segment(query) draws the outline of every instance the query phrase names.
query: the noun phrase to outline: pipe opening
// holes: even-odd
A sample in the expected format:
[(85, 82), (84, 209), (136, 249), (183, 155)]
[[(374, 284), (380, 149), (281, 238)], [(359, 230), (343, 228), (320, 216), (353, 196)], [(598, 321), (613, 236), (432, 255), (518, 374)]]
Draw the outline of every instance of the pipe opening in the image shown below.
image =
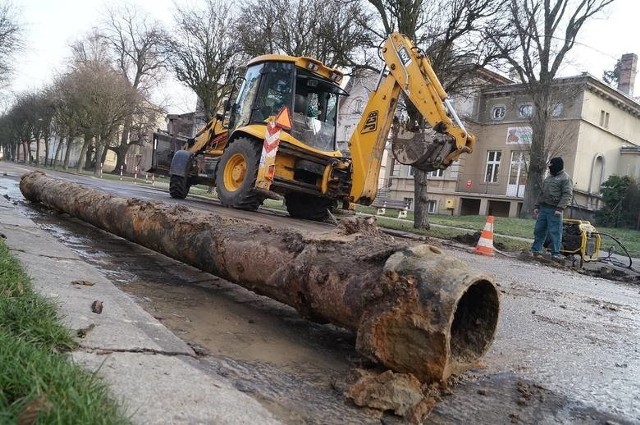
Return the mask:
[(459, 300), (454, 317), (451, 330), (451, 355), (453, 361), (466, 363), (477, 360), (484, 354), (493, 341), (497, 325), (499, 310), (499, 302), (497, 290), (493, 284), (486, 280), (479, 280), (471, 285)]

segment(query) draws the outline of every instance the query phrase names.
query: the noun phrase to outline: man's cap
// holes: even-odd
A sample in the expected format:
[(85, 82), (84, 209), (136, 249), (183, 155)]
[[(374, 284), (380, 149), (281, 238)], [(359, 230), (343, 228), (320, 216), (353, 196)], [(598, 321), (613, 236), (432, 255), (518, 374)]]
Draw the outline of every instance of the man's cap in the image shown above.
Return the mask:
[(561, 157), (555, 157), (551, 159), (549, 165), (550, 167), (554, 166), (553, 167), (562, 170), (564, 165), (563, 160)]

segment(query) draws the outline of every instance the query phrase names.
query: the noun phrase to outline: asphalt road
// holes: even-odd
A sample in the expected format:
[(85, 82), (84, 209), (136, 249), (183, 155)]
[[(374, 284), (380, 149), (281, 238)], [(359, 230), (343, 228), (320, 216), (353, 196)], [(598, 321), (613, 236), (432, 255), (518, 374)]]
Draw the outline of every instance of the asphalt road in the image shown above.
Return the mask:
[[(478, 368), (458, 378), (434, 409), (428, 423), (463, 423), (640, 423), (640, 288), (634, 284), (614, 282), (535, 262), (499, 256), (491, 258), (475, 255), (459, 249), (445, 248), (447, 253), (468, 263), (471, 269), (494, 276), (501, 290), (501, 316), (495, 342)], [(121, 240), (64, 217), (52, 217), (34, 210), (32, 214), (50, 231), (55, 232), (87, 261), (100, 269), (178, 336), (202, 348), (201, 368), (225, 374), (234, 384), (259, 401), (284, 423), (393, 423), (394, 419), (388, 415), (380, 417), (353, 407), (341, 395), (339, 377), (360, 364), (353, 348), (353, 336), (333, 327), (305, 322), (288, 308), (234, 287), (213, 277), (180, 265)], [(298, 226), (305, 229), (326, 230), (328, 225), (295, 220), (268, 212), (249, 213), (221, 208), (214, 201), (195, 199), (173, 201), (165, 191), (142, 184), (115, 182), (63, 173), (62, 177), (126, 196), (182, 203), (192, 208), (205, 208), (274, 226)], [(15, 198), (16, 177), (31, 168), (0, 163), (2, 189)]]

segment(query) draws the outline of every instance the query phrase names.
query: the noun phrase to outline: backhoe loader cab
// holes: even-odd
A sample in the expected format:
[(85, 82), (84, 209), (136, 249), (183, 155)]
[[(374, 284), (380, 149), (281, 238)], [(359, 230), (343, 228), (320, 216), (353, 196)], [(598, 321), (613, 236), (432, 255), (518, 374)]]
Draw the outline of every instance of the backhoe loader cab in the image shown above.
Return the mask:
[[(339, 94), (347, 95), (338, 84), (343, 76), (334, 70), (329, 74), (324, 66), (308, 58), (294, 58), (286, 56), (269, 55), (256, 58), (249, 65), (242, 85), (238, 93), (230, 119), (233, 131), (254, 124), (263, 125), (268, 118), (278, 115), (286, 106), (292, 120), (290, 134), (299, 142), (311, 148), (321, 151), (336, 151), (336, 126), (338, 99)], [(320, 70), (321, 65), (325, 70), (324, 75), (312, 72)]]

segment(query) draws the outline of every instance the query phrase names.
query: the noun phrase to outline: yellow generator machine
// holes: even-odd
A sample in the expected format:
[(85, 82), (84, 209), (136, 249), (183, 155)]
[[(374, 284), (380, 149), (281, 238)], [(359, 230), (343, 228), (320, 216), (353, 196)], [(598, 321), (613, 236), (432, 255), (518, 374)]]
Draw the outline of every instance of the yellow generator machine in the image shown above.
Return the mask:
[(601, 244), (601, 238), (595, 227), (588, 221), (573, 219), (563, 219), (563, 225), (562, 254), (567, 255), (579, 254), (582, 262), (599, 261), (599, 255)]

